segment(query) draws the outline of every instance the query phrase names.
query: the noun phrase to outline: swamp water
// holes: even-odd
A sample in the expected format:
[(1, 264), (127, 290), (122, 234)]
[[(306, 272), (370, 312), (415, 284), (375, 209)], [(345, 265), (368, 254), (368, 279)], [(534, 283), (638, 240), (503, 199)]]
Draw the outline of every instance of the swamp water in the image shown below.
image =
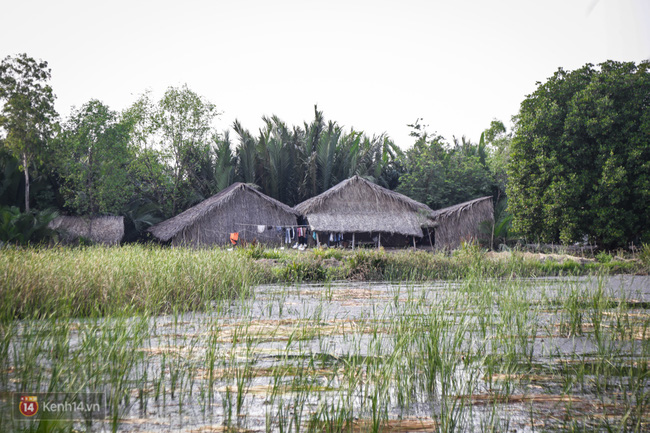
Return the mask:
[(650, 431), (650, 277), (616, 276), (612, 277), (493, 280), (476, 279), (420, 284), (354, 283), (256, 287), (250, 297), (215, 303), (208, 312), (104, 319), (17, 321), (0, 329), (0, 431), (36, 431), (38, 422), (12, 420), (11, 392), (103, 392), (107, 396), (108, 416), (103, 422), (41, 422), (42, 432), (59, 427), (81, 431), (180, 431), (189, 432), (250, 431), (297, 432), (370, 431), (515, 432), (552, 431)]

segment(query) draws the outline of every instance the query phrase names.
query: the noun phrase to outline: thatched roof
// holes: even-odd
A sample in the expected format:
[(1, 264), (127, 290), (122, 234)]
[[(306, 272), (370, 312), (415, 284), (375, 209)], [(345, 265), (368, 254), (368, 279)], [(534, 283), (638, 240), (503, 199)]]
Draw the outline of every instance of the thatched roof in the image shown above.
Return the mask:
[[(165, 242), (168, 241), (185, 229), (199, 222), (205, 217), (223, 207), (234, 200), (240, 200), (247, 201), (245, 195), (252, 194), (263, 200), (266, 205), (287, 213), (298, 216), (297, 212), (290, 207), (272, 198), (267, 196), (248, 185), (243, 183), (238, 182), (233, 184), (211, 197), (179, 214), (148, 229), (155, 237)], [(265, 219), (264, 215), (259, 215), (260, 224), (265, 224)], [(261, 212), (259, 208), (246, 210), (248, 213), (253, 212)]]
[(479, 228), (481, 221), (493, 221), (493, 205), (491, 196), (487, 196), (438, 210), (432, 212), (431, 216), (434, 221), (436, 248), (456, 248), (464, 240), (484, 238), (486, 235), (481, 233)]
[(111, 245), (115, 245), (120, 243), (124, 235), (124, 216), (107, 216), (93, 217), (71, 216), (59, 216), (48, 224), (49, 228), (58, 232), (64, 242), (72, 242), (82, 237), (89, 239), (94, 242)]
[(408, 197), (375, 184), (358, 176), (343, 181), (321, 194), (297, 205), (294, 209), (307, 217), (312, 230), (324, 232), (340, 232), (345, 233), (358, 232), (379, 232), (396, 233), (407, 235), (422, 236), (421, 226), (426, 225), (428, 217), (433, 212), (429, 207)]
[(433, 211), (431, 215), (433, 219), (437, 221), (443, 219), (448, 218), (462, 214), (462, 213), (477, 207), (486, 203), (482, 203), (488, 200), (491, 202), (492, 198), (491, 196), (486, 196), (462, 203), (445, 208)]

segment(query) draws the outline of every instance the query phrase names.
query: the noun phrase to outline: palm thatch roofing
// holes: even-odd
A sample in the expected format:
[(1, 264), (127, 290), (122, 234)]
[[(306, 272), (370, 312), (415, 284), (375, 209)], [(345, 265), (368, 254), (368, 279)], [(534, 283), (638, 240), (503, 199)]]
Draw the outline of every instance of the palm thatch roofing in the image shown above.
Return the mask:
[(297, 205), (293, 208), (306, 217), (312, 230), (323, 232), (358, 233), (375, 232), (394, 233), (421, 237), (423, 235), (421, 227), (428, 224), (428, 219), (432, 211), (429, 207), (406, 196), (382, 187), (358, 176), (343, 181), (321, 194)]
[(49, 228), (58, 232), (63, 242), (66, 243), (74, 242), (83, 237), (89, 239), (94, 242), (110, 245), (118, 245), (121, 241), (124, 235), (125, 229), (123, 216), (104, 216), (94, 217), (72, 216), (60, 216), (52, 220), (48, 225)]
[(237, 182), (209, 198), (179, 214), (148, 229), (155, 237), (164, 242), (171, 240), (175, 244), (209, 245), (227, 243), (229, 232), (240, 232), (240, 238), (246, 239), (246, 233), (250, 235), (248, 240), (256, 240), (262, 242), (280, 239), (280, 235), (275, 232), (257, 234), (255, 225), (265, 225), (280, 226), (296, 224), (297, 212), (290, 207), (260, 192), (246, 184)]
[(482, 221), (493, 221), (494, 210), (491, 196), (486, 196), (445, 208), (437, 210), (432, 212), (431, 216), (434, 222), (435, 230), (435, 243), (437, 248), (448, 248), (452, 249), (458, 247), (462, 241), (466, 240), (486, 238), (486, 235), (480, 232), (479, 227)]

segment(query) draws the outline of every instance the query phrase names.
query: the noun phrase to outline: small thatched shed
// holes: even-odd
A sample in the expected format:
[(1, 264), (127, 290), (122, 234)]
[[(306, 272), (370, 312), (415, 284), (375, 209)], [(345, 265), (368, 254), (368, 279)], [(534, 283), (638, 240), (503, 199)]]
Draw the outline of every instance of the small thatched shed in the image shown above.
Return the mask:
[[(164, 242), (171, 241), (172, 245), (208, 246), (213, 245), (230, 245), (229, 234), (238, 232), (240, 240), (249, 242), (254, 241), (267, 244), (281, 243), (282, 233), (276, 227), (295, 226), (297, 222), (297, 212), (286, 205), (270, 197), (243, 183), (234, 183), (222, 191), (181, 213), (148, 229), (155, 237)], [(264, 226), (263, 232), (258, 231)]]
[[(320, 233), (338, 233), (375, 234), (384, 233), (390, 235), (412, 236), (419, 237), (423, 236), (422, 226), (428, 225), (428, 219), (432, 211), (429, 207), (408, 197), (375, 184), (358, 176), (355, 176), (341, 182), (323, 193), (301, 203), (293, 208), (307, 218), (310, 228)], [(383, 240), (388, 238), (382, 235), (382, 245), (387, 244)]]
[(493, 221), (494, 215), (492, 197), (487, 196), (438, 210), (432, 212), (432, 216), (435, 228), (435, 244), (436, 248), (442, 248), (453, 249), (458, 247), (462, 241), (482, 239), (489, 237), (479, 231), (480, 222), (487, 221)]
[(111, 245), (118, 245), (121, 241), (124, 235), (125, 229), (123, 216), (105, 216), (93, 217), (71, 216), (59, 216), (50, 222), (48, 226), (49, 228), (58, 232), (63, 242), (68, 243), (76, 242), (81, 238), (87, 238), (93, 242)]

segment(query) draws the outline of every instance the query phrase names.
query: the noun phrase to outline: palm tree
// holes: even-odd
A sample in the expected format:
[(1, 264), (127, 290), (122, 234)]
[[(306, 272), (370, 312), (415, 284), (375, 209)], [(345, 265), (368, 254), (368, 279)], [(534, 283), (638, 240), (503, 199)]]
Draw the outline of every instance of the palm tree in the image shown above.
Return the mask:
[(256, 184), (256, 159), (257, 149), (256, 142), (248, 130), (244, 129), (239, 121), (235, 120), (233, 128), (238, 135), (240, 143), (236, 153), (237, 155), (237, 166), (238, 172), (237, 174), (244, 183)]
[(286, 188), (291, 177), (291, 146), (288, 132), (286, 126), (276, 115), (271, 118), (263, 118), (266, 125), (264, 129), (260, 131), (260, 137), (257, 145), (260, 169), (257, 173), (264, 173), (263, 179), (259, 179), (259, 183), (264, 193), (283, 202), (286, 200)]
[(336, 152), (337, 154), (339, 140), (341, 136), (341, 127), (334, 122), (329, 121), (326, 129), (321, 135), (316, 148), (316, 159), (320, 181), (319, 184), (319, 193), (323, 192), (333, 186), (332, 180), (333, 168)]
[(225, 131), (222, 139), (215, 135), (214, 162), (214, 175), (215, 189), (214, 193), (221, 191), (230, 185), (234, 182), (236, 163), (237, 161), (232, 152), (229, 131)]

